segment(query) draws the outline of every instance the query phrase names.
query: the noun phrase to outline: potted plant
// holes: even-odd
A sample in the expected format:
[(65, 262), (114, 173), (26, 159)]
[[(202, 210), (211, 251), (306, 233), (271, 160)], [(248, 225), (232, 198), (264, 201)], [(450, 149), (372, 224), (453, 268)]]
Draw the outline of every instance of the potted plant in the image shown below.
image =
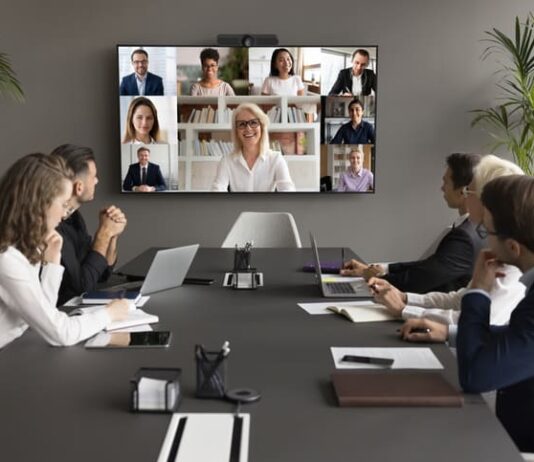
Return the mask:
[(483, 125), (485, 129), (495, 141), (492, 147), (493, 151), (500, 147), (505, 147), (512, 153), (516, 162), (527, 174), (532, 175), (533, 171), (534, 151), (534, 14), (531, 12), (524, 23), (515, 17), (515, 33), (510, 37), (495, 28), (484, 33), (488, 36), (485, 41), (489, 43), (481, 58), (485, 59), (492, 55), (504, 55), (505, 60), (498, 63), (502, 66), (498, 73), (501, 78), (497, 86), (500, 91), (498, 99), (498, 104), (487, 109), (477, 109), (473, 111), (474, 115), (471, 126)]
[(0, 53), (0, 96), (4, 97), (9, 95), (19, 102), (24, 102), (24, 94), (21, 86), (14, 72), (11, 67), (9, 56), (5, 53)]

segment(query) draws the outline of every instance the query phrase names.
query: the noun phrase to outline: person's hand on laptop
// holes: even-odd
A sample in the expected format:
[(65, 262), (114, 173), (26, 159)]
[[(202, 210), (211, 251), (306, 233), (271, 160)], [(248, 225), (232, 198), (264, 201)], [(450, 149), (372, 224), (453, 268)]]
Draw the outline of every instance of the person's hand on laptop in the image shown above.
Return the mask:
[(433, 342), (438, 343), (447, 341), (448, 337), (448, 325), (437, 322), (424, 318), (414, 318), (406, 321), (400, 329), (400, 335), (403, 340), (411, 342)]
[(391, 314), (398, 317), (402, 317), (402, 312), (407, 302), (407, 297), (406, 293), (402, 292), (385, 280), (375, 277), (371, 277), (368, 281), (368, 285), (372, 292), (376, 302), (384, 305)]
[(352, 259), (343, 263), (343, 267), (340, 271), (340, 274), (344, 276), (357, 277), (363, 277), (363, 273), (369, 266), (354, 259)]

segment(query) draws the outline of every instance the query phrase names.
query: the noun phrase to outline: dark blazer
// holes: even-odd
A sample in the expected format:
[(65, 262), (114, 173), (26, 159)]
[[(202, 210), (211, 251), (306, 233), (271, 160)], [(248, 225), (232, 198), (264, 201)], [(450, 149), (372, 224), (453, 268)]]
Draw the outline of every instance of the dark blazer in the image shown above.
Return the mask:
[[(147, 74), (145, 88), (145, 96), (162, 96), (164, 93), (162, 78), (149, 72)], [(120, 86), (120, 96), (138, 96), (139, 94), (135, 76), (135, 72), (122, 79)]]
[[(147, 179), (146, 184), (149, 186), (154, 186), (158, 192), (168, 189), (160, 169), (159, 165), (149, 162), (147, 170)], [(141, 177), (140, 164), (136, 163), (130, 165), (126, 176), (123, 182), (123, 190), (128, 191), (132, 191), (133, 187), (141, 185)]]
[(434, 254), (425, 259), (411, 262), (394, 263), (389, 265), (389, 272), (384, 278), (400, 290), (406, 292), (425, 293), (431, 291), (445, 292), (459, 289), (466, 286), (470, 280), (474, 266), (475, 259), (483, 245), (483, 242), (476, 233), (475, 226), (467, 219), (460, 225), (450, 230), (440, 242)]
[[(352, 68), (346, 68), (339, 72), (337, 79), (329, 93), (329, 96), (338, 95), (348, 91), (352, 92)], [(373, 70), (368, 69), (364, 69), (361, 80), (362, 86), (362, 95), (366, 96), (371, 94), (371, 88), (376, 93), (377, 89), (376, 76)]]
[(469, 293), (463, 296), (461, 314), (459, 320), (456, 346), (460, 384), (466, 392), (477, 393), (497, 389), (496, 414), (520, 450), (524, 452), (534, 452), (534, 287), (531, 287), (525, 297), (512, 312), (508, 326), (489, 326), (491, 300), (481, 293)]
[(104, 256), (92, 249), (92, 238), (88, 233), (84, 219), (79, 212), (75, 211), (70, 217), (60, 223), (57, 230), (64, 240), (61, 252), (61, 265), (65, 268), (58, 298), (58, 304), (61, 305), (73, 297), (78, 296), (87, 291), (94, 290), (98, 283), (108, 279), (112, 270)]

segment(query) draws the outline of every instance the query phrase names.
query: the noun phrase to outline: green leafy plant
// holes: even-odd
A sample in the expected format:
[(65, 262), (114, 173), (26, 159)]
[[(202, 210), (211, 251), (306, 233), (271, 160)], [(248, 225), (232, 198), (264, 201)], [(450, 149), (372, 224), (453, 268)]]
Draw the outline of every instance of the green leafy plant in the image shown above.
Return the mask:
[(485, 41), (489, 43), (482, 56), (483, 60), (492, 55), (503, 55), (506, 61), (498, 63), (503, 67), (497, 72), (501, 78), (497, 86), (501, 92), (497, 105), (486, 109), (478, 109), (471, 111), (475, 115), (470, 125), (475, 126), (481, 124), (494, 140), (493, 151), (503, 146), (512, 153), (516, 162), (527, 174), (532, 175), (533, 171), (534, 151), (534, 14), (530, 13), (525, 22), (521, 22), (517, 16), (515, 20), (515, 33), (510, 37), (495, 28), (484, 33), (488, 36)]
[(9, 95), (19, 102), (24, 102), (24, 93), (20, 84), (14, 72), (11, 67), (9, 56), (5, 53), (0, 53), (0, 96), (4, 97)]

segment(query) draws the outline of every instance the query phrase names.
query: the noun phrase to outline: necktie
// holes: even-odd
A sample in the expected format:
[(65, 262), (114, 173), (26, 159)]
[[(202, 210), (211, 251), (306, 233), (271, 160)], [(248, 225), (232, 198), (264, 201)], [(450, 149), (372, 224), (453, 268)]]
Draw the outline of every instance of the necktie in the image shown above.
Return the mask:
[(142, 171), (141, 182), (142, 185), (146, 185), (147, 179), (147, 171), (146, 167), (142, 167)]

